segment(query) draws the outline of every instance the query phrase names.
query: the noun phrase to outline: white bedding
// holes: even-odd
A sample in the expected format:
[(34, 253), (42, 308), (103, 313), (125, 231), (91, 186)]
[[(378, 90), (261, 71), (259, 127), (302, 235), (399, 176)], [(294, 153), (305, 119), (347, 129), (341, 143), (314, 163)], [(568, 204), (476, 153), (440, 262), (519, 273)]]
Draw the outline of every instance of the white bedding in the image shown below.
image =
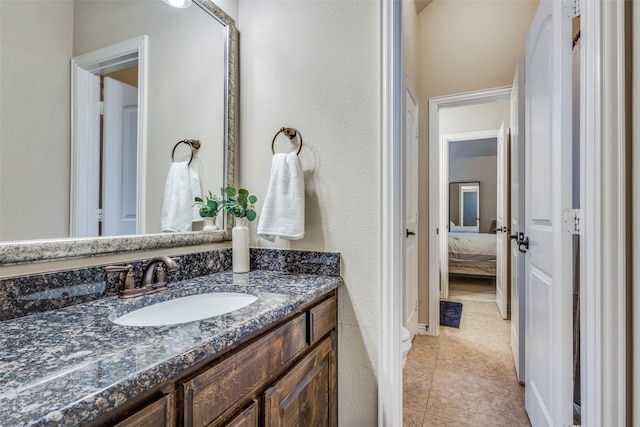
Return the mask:
[(449, 259), (472, 260), (495, 260), (496, 252), (496, 235), (485, 233), (463, 233), (449, 232)]

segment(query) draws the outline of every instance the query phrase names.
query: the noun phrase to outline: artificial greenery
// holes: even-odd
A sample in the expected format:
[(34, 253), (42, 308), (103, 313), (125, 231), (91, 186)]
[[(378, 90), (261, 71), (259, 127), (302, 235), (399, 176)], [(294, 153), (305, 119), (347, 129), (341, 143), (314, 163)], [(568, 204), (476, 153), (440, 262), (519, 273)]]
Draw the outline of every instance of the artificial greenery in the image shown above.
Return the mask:
[(258, 198), (254, 195), (250, 195), (249, 191), (243, 188), (237, 190), (233, 187), (228, 187), (223, 191), (226, 198), (220, 201), (221, 205), (229, 214), (239, 218), (247, 218), (247, 220), (252, 221), (256, 218), (255, 204)]
[(200, 205), (199, 213), (202, 218), (211, 217), (215, 218), (220, 210), (223, 206), (222, 201), (218, 196), (213, 194), (209, 191), (207, 196), (204, 201), (201, 197), (195, 197), (195, 203)]

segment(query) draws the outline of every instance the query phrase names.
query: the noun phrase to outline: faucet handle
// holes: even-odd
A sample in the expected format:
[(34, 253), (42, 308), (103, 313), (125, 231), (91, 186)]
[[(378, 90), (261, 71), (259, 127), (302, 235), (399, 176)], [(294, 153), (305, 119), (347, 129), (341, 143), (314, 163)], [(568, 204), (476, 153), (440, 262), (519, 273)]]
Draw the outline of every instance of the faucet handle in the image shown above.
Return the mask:
[(164, 283), (166, 283), (166, 276), (165, 269), (162, 264), (158, 264), (155, 274), (155, 283), (159, 284)]
[(128, 271), (125, 277), (123, 289), (136, 289), (135, 279), (133, 271), (134, 265), (130, 264), (126, 266), (109, 266), (105, 267), (106, 272), (111, 272)]

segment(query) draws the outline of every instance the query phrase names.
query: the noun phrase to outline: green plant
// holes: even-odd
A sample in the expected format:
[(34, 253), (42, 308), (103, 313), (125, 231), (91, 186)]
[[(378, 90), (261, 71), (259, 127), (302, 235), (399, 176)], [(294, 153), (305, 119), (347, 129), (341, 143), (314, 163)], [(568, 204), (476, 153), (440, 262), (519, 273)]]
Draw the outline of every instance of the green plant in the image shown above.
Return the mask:
[(204, 201), (201, 197), (195, 197), (195, 203), (200, 205), (199, 213), (202, 218), (211, 217), (215, 218), (220, 210), (223, 206), (222, 201), (218, 196), (213, 194), (209, 191), (207, 196)]
[(233, 187), (227, 187), (223, 192), (226, 198), (221, 201), (222, 206), (229, 214), (239, 218), (247, 218), (247, 220), (252, 221), (256, 218), (255, 204), (258, 198), (254, 195), (250, 195), (248, 190), (241, 188), (237, 190)]

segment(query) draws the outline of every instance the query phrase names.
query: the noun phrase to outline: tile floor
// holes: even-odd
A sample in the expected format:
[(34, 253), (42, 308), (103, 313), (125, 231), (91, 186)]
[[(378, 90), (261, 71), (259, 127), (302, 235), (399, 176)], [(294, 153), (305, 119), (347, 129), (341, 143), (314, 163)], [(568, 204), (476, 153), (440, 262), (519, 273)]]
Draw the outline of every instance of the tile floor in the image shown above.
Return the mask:
[(510, 344), (510, 322), (501, 318), (495, 303), (495, 289), (486, 280), (456, 279), (450, 282), (450, 300), (463, 303), (463, 310), (459, 329), (447, 327), (440, 327), (440, 337), (421, 335), (415, 337), (403, 373), (404, 384), (403, 411), (404, 427), (459, 426), (530, 426), (524, 407), (524, 387), (517, 382)]

